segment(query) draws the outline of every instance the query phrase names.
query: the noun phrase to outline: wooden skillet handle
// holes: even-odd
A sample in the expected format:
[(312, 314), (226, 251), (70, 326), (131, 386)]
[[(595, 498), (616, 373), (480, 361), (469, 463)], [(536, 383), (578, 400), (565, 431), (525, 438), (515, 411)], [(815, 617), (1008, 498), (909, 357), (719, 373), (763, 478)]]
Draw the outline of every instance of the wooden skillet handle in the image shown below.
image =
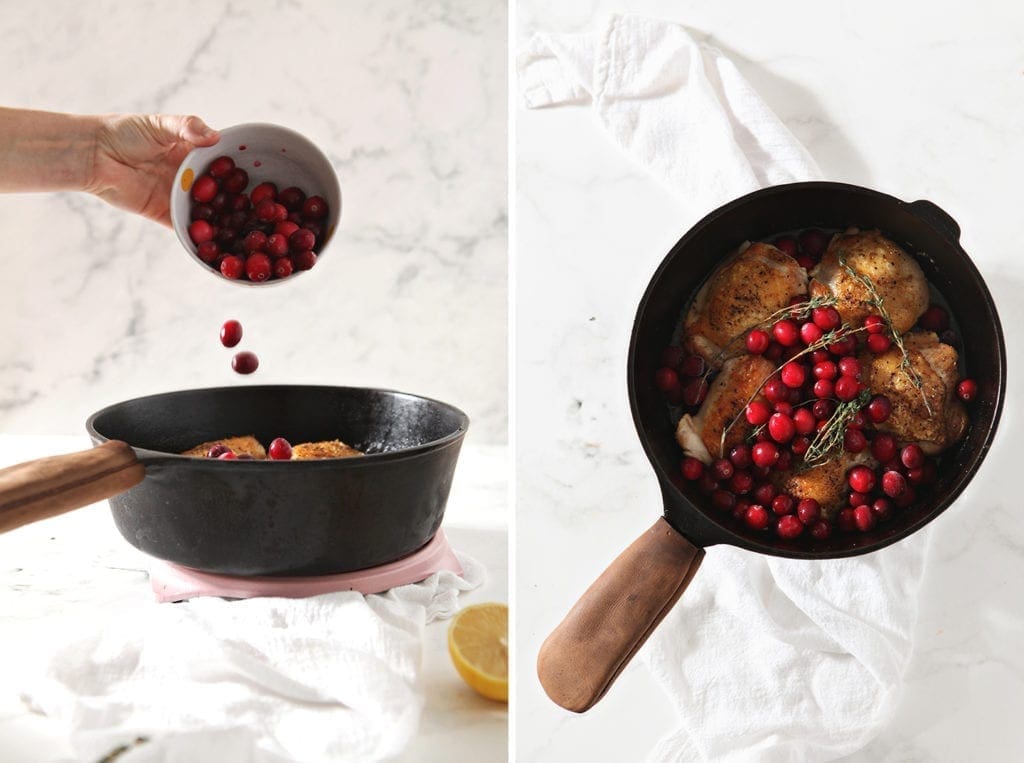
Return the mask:
[(704, 557), (704, 550), (692, 544), (661, 518), (617, 558), (587, 590), (566, 617), (544, 642), (538, 655), (537, 672), (544, 690), (555, 703), (573, 712), (584, 712), (597, 703), (688, 586)]
[(0, 470), (0, 532), (4, 532), (32, 522), (51, 517), (119, 494), (141, 482), (146, 469), (137, 459), (131, 447), (120, 441), (109, 441), (99, 446), (85, 451), (35, 460)]

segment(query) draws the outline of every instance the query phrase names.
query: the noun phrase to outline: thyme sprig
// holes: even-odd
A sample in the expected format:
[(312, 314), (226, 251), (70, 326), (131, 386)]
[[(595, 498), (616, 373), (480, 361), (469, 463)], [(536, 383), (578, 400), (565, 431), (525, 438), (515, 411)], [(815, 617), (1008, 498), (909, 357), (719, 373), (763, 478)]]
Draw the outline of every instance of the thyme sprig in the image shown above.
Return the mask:
[(871, 298), (868, 302), (877, 309), (879, 315), (886, 325), (901, 355), (900, 368), (909, 381), (920, 393), (929, 416), (934, 415), (926, 394), (921, 377), (913, 367), (903, 338), (897, 330), (884, 304), (884, 300), (878, 292), (871, 278), (854, 270), (846, 261), (845, 250), (839, 249), (838, 254), (838, 263), (844, 270), (863, 284)]
[(870, 390), (864, 389), (855, 399), (844, 402), (840, 402), (832, 416), (828, 420), (825, 426), (817, 432), (804, 455), (803, 462), (805, 468), (810, 468), (827, 462), (835, 450), (843, 446), (846, 427), (853, 419), (861, 408), (870, 400), (871, 394)]
[(755, 388), (754, 392), (747, 400), (736, 415), (723, 430), (720, 441), (720, 457), (724, 457), (725, 445), (726, 438), (729, 432), (741, 418), (745, 418), (745, 412), (747, 407), (760, 393), (765, 383), (788, 363), (808, 354), (853, 335), (866, 330), (864, 327), (854, 328), (844, 323), (839, 327), (823, 334), (819, 339), (806, 346), (801, 350), (762, 378)]
[(835, 305), (837, 301), (833, 295), (827, 294), (814, 297), (806, 301), (785, 307), (771, 314), (760, 321), (746, 328), (738, 334), (729, 339), (714, 357), (713, 364), (717, 365), (724, 361), (731, 347), (744, 338), (752, 331), (760, 329), (765, 329), (784, 319), (793, 319), (805, 315), (815, 308)]

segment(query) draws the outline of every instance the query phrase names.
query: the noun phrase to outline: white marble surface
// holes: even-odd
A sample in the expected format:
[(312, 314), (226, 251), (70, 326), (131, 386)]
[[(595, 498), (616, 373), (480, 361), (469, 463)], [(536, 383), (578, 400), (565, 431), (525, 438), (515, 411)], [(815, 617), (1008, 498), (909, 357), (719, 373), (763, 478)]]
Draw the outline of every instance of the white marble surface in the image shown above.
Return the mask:
[[(1000, 309), (1010, 355), (1011, 390), (993, 451), (963, 498), (935, 523), (932, 556), (924, 579), (916, 645), (902, 701), (885, 731), (850, 761), (1017, 760), (1024, 758), (1024, 733), (1018, 720), (1024, 705), (1024, 610), (1024, 527), (1018, 519), (1011, 436), (1024, 422), (1013, 377), (1024, 352), (1019, 331), (1024, 270), (1017, 252), (1024, 117), (1024, 53), (1018, 43), (1024, 12), (991, 1), (970, 6), (945, 1), (922, 8), (883, 2), (835, 3), (717, 4), (663, 0), (558, 4), (521, 0), (513, 37), (521, 44), (535, 31), (590, 31), (612, 12), (630, 11), (680, 21), (723, 50), (812, 153), (828, 178), (870, 186), (906, 199), (931, 198), (960, 220), (963, 243), (985, 275)], [(532, 761), (640, 759), (673, 725), (673, 710), (639, 660), (626, 669), (602, 704), (580, 717), (559, 710), (545, 698), (533, 674), (539, 643), (608, 562), (659, 515), (657, 484), (636, 439), (626, 398), (625, 357), (635, 306), (656, 264), (692, 223), (669, 195), (607, 141), (585, 107), (531, 112), (517, 108), (516, 272), (517, 450), (518, 756)]]
[[(69, 618), (102, 621), (107, 617), (147, 604), (152, 598), (146, 574), (147, 558), (120, 538), (104, 502), (0, 535), (0, 640), (8, 654), (28, 653), (39, 640), (39, 634), (58, 631)], [(477, 696), (457, 677), (447, 652), (447, 621), (438, 621), (426, 627), (420, 680), (426, 703), (417, 737), (398, 760), (410, 763), (435, 763), (455, 761), (496, 763), (507, 759), (507, 707)], [(488, 577), (481, 587), (460, 596), (460, 606), (487, 601), (507, 601), (507, 449), (502, 446), (468, 446), (463, 452), (452, 488), (444, 525), (452, 546), (484, 563)], [(21, 763), (65, 763), (74, 759), (57, 723), (29, 712), (19, 700), (16, 688), (0, 679), (0, 760)], [(25, 459), (88, 447), (86, 438), (60, 437), (0, 436), (0, 467)]]
[(471, 442), (504, 443), (506, 428), (506, 4), (502, 0), (311, 2), (152, 2), (58, 0), (52, 3), (4, 3), (0, 12), (4, 105), (86, 113), (128, 111), (200, 114), (215, 128), (251, 121), (274, 121), (304, 133), (327, 153), (339, 175), (346, 204), (331, 252), (311, 275), (269, 290), (239, 289), (200, 272), (167, 229), (121, 213), (90, 197), (68, 194), (0, 197), (0, 225), (6, 251), (0, 317), (0, 432), (80, 434), (85, 416), (100, 406), (131, 396), (177, 388), (238, 383), (216, 338), (222, 320), (238, 317), (263, 364), (251, 382), (299, 382), (384, 386), (441, 398), (465, 409), (473, 421)]

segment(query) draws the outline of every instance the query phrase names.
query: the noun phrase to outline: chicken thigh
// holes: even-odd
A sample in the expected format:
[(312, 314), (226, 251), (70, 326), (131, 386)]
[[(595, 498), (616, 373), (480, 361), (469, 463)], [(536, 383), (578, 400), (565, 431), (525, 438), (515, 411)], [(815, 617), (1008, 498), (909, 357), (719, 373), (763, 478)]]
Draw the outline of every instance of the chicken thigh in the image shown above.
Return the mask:
[(903, 336), (911, 366), (921, 379), (922, 385), (919, 390), (902, 367), (902, 353), (895, 345), (886, 352), (878, 355), (865, 352), (860, 355), (863, 381), (877, 394), (885, 394), (892, 403), (892, 414), (880, 428), (890, 431), (902, 443), (918, 443), (926, 453), (935, 454), (949, 447), (963, 436), (968, 422), (966, 410), (954, 393), (958, 379), (957, 352), (953, 347), (940, 342), (933, 332), (913, 332)]
[[(707, 463), (722, 456), (728, 449), (744, 440), (752, 429), (743, 414), (746, 404), (775, 370), (773, 365), (761, 356), (745, 354), (726, 361), (721, 371), (711, 385), (705, 400), (696, 416), (684, 415), (677, 426), (676, 439), (686, 453)], [(722, 434), (726, 427), (738, 416), (738, 421), (729, 431), (722, 449)]]
[(831, 520), (839, 510), (845, 507), (849, 490), (847, 480), (847, 474), (850, 468), (858, 463), (869, 462), (873, 460), (866, 452), (854, 455), (844, 451), (841, 456), (833, 458), (819, 465), (803, 471), (795, 471), (782, 474), (776, 481), (777, 488), (782, 492), (791, 494), (797, 500), (809, 498), (818, 502), (825, 517)]
[(753, 243), (730, 258), (715, 271), (696, 296), (686, 315), (684, 326), (687, 349), (705, 359), (712, 368), (718, 369), (725, 359), (742, 351), (742, 343), (736, 342), (749, 329), (788, 305), (793, 297), (807, 294), (807, 273), (793, 258), (771, 245), (763, 243)]
[(876, 231), (839, 234), (833, 238), (821, 260), (811, 274), (810, 293), (812, 297), (834, 295), (837, 301), (836, 307), (844, 322), (858, 328), (868, 314), (878, 313), (878, 308), (870, 303), (871, 296), (865, 284), (841, 265), (839, 259), (841, 254), (846, 265), (858, 274), (870, 279), (893, 323), (895, 330), (901, 334), (909, 330), (929, 305), (928, 286), (923, 272), (917, 262), (897, 245)]

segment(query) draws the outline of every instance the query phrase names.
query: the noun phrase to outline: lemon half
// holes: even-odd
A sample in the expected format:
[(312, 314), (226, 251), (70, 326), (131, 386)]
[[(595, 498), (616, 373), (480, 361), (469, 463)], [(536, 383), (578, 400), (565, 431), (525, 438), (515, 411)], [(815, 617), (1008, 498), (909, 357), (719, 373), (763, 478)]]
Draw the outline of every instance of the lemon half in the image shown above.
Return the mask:
[(448, 637), (449, 652), (454, 665), (459, 674), (468, 685), (484, 697), (503, 702), (508, 702), (508, 605), (497, 603), (486, 603), (466, 607), (455, 616), (449, 628)]

